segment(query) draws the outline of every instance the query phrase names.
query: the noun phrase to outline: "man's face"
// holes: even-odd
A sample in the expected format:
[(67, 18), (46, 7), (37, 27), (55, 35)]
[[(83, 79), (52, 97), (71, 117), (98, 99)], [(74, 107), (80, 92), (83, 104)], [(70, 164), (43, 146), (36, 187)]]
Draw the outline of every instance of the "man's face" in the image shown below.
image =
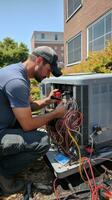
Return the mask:
[(51, 68), (50, 64), (44, 64), (44, 63), (42, 60), (40, 63), (35, 66), (34, 77), (38, 82), (40, 82), (47, 77), (49, 77), (51, 72)]

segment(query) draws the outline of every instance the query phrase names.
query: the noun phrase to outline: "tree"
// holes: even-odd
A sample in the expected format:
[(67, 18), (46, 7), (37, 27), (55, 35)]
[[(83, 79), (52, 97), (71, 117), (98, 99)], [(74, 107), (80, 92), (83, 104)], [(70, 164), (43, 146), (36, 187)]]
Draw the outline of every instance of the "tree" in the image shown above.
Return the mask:
[(29, 50), (28, 50), (27, 46), (23, 43), (21, 43), (19, 44), (12, 39), (8, 37), (6, 38), (1, 42), (0, 40), (0, 67), (2, 67), (10, 64), (15, 63), (22, 61), (22, 62), (26, 60), (27, 59)]

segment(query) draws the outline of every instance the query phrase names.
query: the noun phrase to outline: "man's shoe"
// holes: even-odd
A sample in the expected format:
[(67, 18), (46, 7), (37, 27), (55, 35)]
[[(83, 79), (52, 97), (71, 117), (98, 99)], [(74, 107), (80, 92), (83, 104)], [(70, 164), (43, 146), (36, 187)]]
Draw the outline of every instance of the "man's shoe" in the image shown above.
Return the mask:
[(0, 175), (0, 187), (2, 190), (4, 194), (12, 194), (18, 192), (24, 188), (24, 182), (19, 180), (17, 181), (16, 182), (13, 178), (9, 179), (5, 178), (4, 176)]

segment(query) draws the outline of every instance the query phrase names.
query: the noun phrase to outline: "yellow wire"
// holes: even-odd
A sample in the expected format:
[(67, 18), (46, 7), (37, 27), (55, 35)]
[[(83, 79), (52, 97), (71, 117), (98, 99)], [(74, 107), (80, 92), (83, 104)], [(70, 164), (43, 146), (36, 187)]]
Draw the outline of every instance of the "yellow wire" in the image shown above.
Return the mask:
[(67, 130), (71, 138), (75, 144), (78, 150), (79, 158), (79, 170), (81, 177), (84, 182), (86, 182), (86, 181), (83, 177), (81, 165), (82, 165), (81, 162), (82, 164), (81, 151), (80, 153), (80, 148), (77, 142), (73, 136), (72, 135), (69, 129), (67, 127)]

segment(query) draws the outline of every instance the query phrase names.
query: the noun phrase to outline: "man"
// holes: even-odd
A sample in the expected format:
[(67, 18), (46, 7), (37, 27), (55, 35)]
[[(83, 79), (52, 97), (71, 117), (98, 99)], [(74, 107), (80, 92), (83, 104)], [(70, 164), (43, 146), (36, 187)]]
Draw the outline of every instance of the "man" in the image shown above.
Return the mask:
[[(53, 91), (44, 99), (37, 101), (33, 102), (30, 96), (30, 83), (29, 78), (35, 78), (40, 83), (44, 78), (49, 77), (50, 73), (57, 77), (62, 74), (57, 66), (57, 60), (58, 58), (55, 52), (52, 48), (46, 46), (42, 46), (35, 49), (32, 53), (24, 63), (19, 63), (10, 65), (1, 69), (0, 70), (0, 187), (4, 193), (14, 193), (22, 189), (24, 185), (22, 181), (14, 181), (14, 175), (15, 175), (34, 161), (41, 156), (42, 156), (48, 151), (49, 147), (49, 140), (47, 135), (45, 132), (41, 132), (36, 129), (46, 124), (53, 119), (62, 117), (66, 111), (65, 107), (62, 105), (58, 106), (55, 110), (50, 113), (33, 117), (31, 111), (39, 109), (44, 107), (52, 103), (51, 96), (55, 93)], [(18, 123), (19, 127), (18, 129), (16, 125)]]

